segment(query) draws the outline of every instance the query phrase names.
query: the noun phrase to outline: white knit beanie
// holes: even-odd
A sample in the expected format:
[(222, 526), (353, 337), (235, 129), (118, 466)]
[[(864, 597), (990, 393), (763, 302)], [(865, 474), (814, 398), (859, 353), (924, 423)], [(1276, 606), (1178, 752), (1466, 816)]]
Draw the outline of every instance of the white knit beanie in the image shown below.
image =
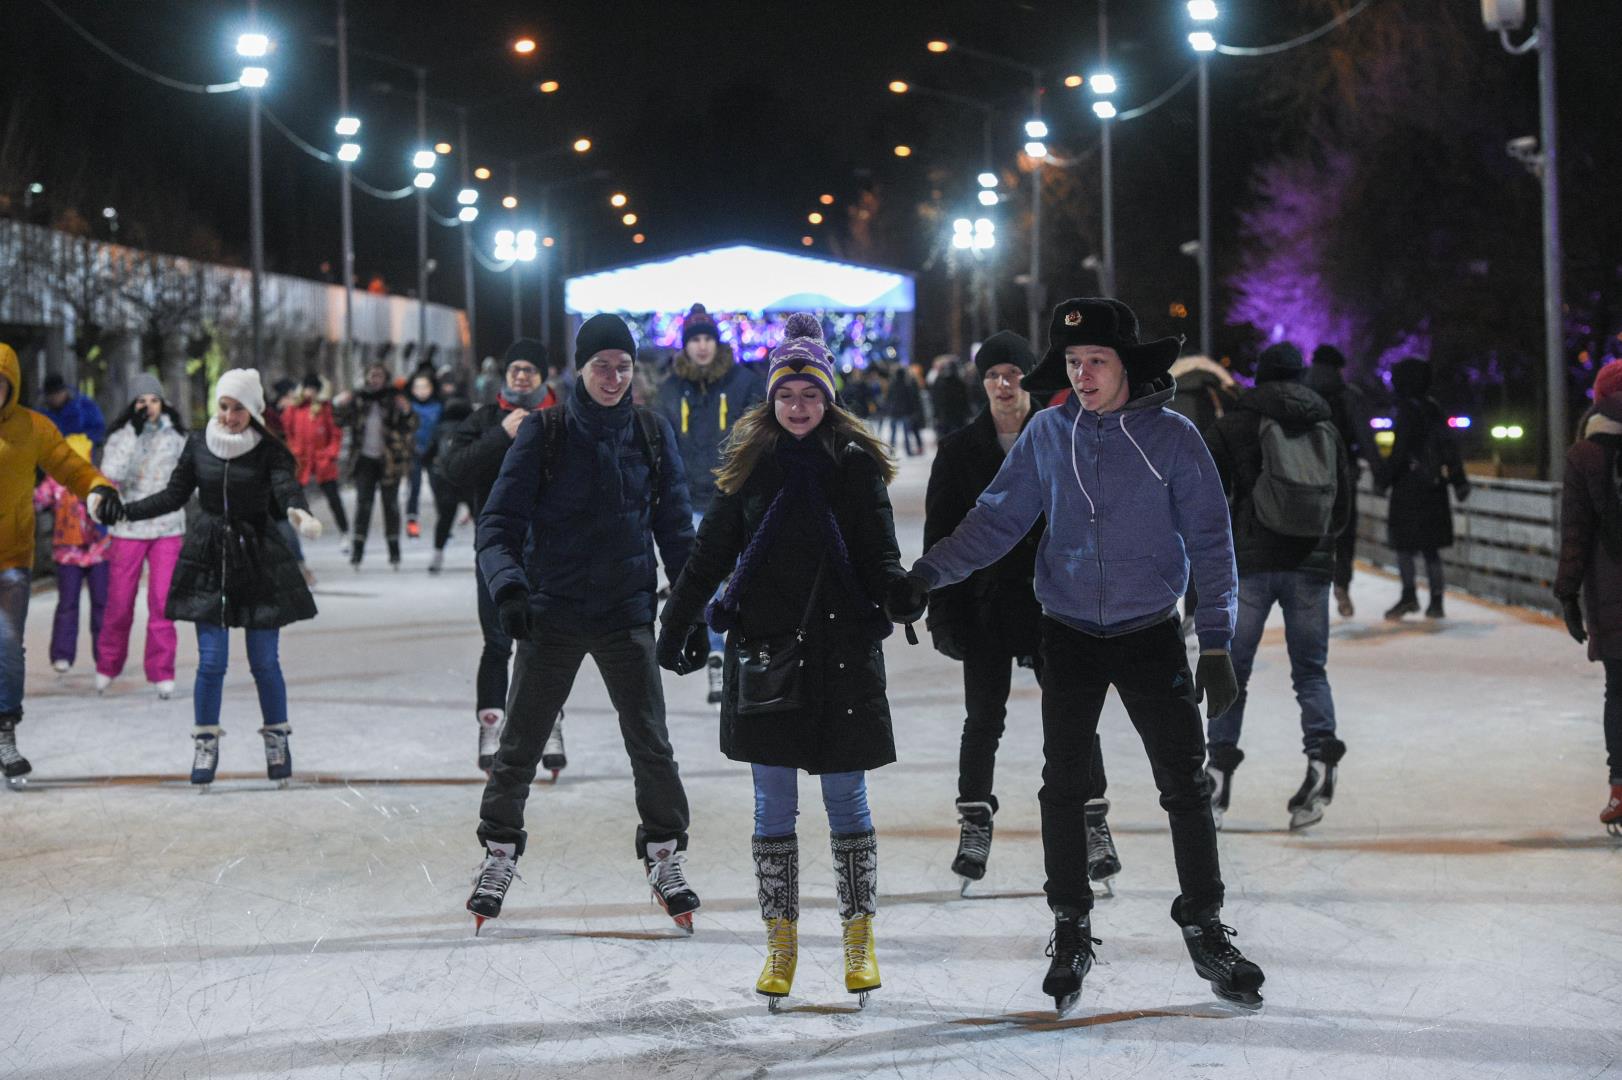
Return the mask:
[(255, 420), (262, 422), (265, 404), (264, 393), (259, 374), (255, 368), (229, 370), (222, 374), (217, 383), (215, 394), (216, 407), (221, 397), (230, 397), (242, 404)]

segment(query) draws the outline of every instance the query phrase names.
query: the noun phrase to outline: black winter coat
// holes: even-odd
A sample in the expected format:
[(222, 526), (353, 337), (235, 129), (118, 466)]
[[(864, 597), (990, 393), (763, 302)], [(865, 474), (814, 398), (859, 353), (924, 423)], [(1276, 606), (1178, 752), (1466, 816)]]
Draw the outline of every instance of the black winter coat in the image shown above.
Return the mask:
[(1260, 384), (1239, 399), (1234, 409), (1216, 421), (1204, 436), (1229, 498), (1238, 574), (1242, 575), (1281, 571), (1299, 571), (1328, 578), (1334, 575), (1334, 542), (1350, 515), (1355, 481), (1347, 452), (1337, 436), (1337, 470), (1340, 475), (1330, 533), (1320, 538), (1284, 536), (1269, 529), (1256, 519), (1252, 496), (1262, 470), (1261, 421), (1269, 417), (1292, 434), (1333, 419), (1328, 402), (1300, 382), (1272, 381)]
[[(655, 491), (648, 446), (628, 392), (612, 410), (592, 403), (578, 380), (566, 404), (527, 416), (502, 461), (499, 476), (479, 517), (477, 535), (478, 563), (493, 599), (517, 589), (528, 592), (532, 616), (538, 623), (593, 635), (654, 622), (656, 577), (655, 541), (669, 577), (677, 577), (687, 561), (693, 538), (692, 516), (681, 459), (668, 425), (657, 414), (651, 419), (663, 427), (660, 440), (659, 490)], [(556, 459), (548, 465), (547, 424), (565, 424)]]
[(1613, 398), (1601, 400), (1599, 420), (1589, 420), (1586, 434), (1568, 450), (1561, 505), (1561, 547), (1554, 592), (1559, 599), (1582, 598), (1590, 661), (1622, 659), (1622, 499), (1617, 490), (1617, 462), (1622, 453), (1622, 403)]
[(753, 406), (765, 400), (765, 383), (760, 374), (734, 361), (730, 346), (721, 343), (710, 367), (716, 368), (716, 378), (700, 379), (700, 370), (680, 355), (671, 376), (659, 389), (657, 407), (675, 431), (685, 469), (690, 501), (695, 512), (706, 513), (716, 496), (714, 469), (720, 464), (721, 450), (737, 421)]
[[(814, 774), (869, 770), (896, 760), (881, 641), (891, 629), (887, 621), (874, 619), (873, 604), (882, 600), (887, 582), (902, 575), (892, 511), (879, 463), (853, 441), (835, 448), (821, 435), (812, 435), (835, 458), (826, 494), (864, 597), (850, 597), (809, 508), (794, 503), (772, 546), (760, 555), (738, 597), (737, 625), (727, 634), (720, 727), (720, 749), (732, 760), (802, 769)], [(719, 495), (702, 522), (688, 566), (674, 586), (661, 621), (676, 628), (703, 620), (705, 604), (736, 565), (785, 480), (783, 466), (775, 455), (765, 454), (738, 492)], [(737, 666), (741, 641), (793, 636), (806, 610), (817, 568), (828, 555), (803, 646), (805, 688), (810, 704), (800, 711), (755, 718), (737, 716)]]
[(1388, 542), (1393, 550), (1422, 552), (1450, 547), (1455, 540), (1448, 490), (1450, 484), (1461, 502), (1468, 496), (1469, 484), (1458, 448), (1444, 421), (1440, 407), (1432, 398), (1399, 398), (1395, 421), (1393, 449), (1382, 470), (1381, 487), (1389, 487)]
[(316, 616), (317, 609), (293, 553), (275, 526), (288, 508), (309, 509), (297, 479), (293, 455), (281, 443), (265, 438), (254, 449), (228, 462), (209, 451), (203, 431), (189, 435), (187, 445), (164, 491), (126, 506), (129, 519), (142, 520), (182, 509), (196, 490), (201, 509), (187, 531), (168, 594), (165, 612), (167, 619), (269, 630)]
[[(933, 633), (951, 633), (965, 649), (988, 651), (1007, 657), (1036, 657), (1040, 644), (1041, 608), (1034, 595), (1035, 559), (1046, 524), (1041, 520), (1006, 556), (959, 583), (931, 591), (928, 625)], [(982, 410), (968, 426), (940, 441), (931, 472), (925, 500), (924, 552), (956, 529), (1001, 467), (1005, 457), (990, 410)], [(1034, 402), (1026, 425), (1037, 412)]]
[(451, 426), (436, 452), (434, 467), (436, 474), (456, 489), (477, 515), (481, 511), (500, 473), (503, 459), (514, 441), (502, 426), (502, 421), (513, 408), (502, 401), (479, 406), (463, 419)]

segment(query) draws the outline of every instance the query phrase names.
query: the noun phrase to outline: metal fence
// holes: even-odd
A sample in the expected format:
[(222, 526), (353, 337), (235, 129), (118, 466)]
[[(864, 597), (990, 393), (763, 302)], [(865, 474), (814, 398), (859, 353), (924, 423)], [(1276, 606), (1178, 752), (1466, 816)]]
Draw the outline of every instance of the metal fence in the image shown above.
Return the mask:
[[(1465, 504), (1453, 503), (1454, 545), (1441, 553), (1449, 584), (1475, 596), (1550, 611), (1558, 609), (1552, 593), (1559, 552), (1559, 486), (1548, 482), (1471, 476), (1471, 492)], [(1358, 555), (1378, 565), (1395, 568), (1395, 555), (1387, 545), (1388, 499), (1373, 494), (1369, 478), (1365, 475), (1359, 486)]]

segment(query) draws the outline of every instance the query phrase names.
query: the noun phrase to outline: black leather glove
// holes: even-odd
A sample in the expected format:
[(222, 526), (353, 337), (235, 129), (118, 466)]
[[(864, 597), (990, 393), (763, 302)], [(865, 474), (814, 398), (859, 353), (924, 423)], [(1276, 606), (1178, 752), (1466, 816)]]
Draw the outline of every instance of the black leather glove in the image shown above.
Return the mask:
[(929, 587), (921, 576), (913, 574), (892, 578), (886, 588), (884, 605), (885, 613), (890, 620), (897, 623), (913, 623), (923, 617), (927, 609)]
[(1203, 653), (1199, 656), (1195, 675), (1196, 701), (1206, 701), (1208, 720), (1220, 717), (1233, 705), (1238, 696), (1237, 680), (1230, 657), (1227, 652), (1217, 653)]
[(1569, 634), (1578, 644), (1585, 644), (1587, 637), (1580, 601), (1577, 597), (1568, 597), (1561, 600), (1564, 620)]
[(965, 652), (960, 632), (961, 628), (959, 624), (950, 621), (937, 623), (933, 622), (929, 627), (934, 647), (940, 653), (950, 659), (961, 662), (965, 659)]
[(527, 591), (521, 588), (513, 588), (506, 591), (497, 599), (498, 613), (498, 621), (503, 632), (516, 641), (527, 641), (531, 634), (531, 615)]
[(704, 623), (693, 623), (683, 627), (666, 624), (662, 627), (656, 645), (656, 660), (660, 667), (682, 676), (705, 667), (708, 658), (709, 644), (707, 628)]
[(96, 520), (101, 524), (107, 526), (115, 525), (125, 517), (124, 505), (117, 490), (109, 485), (97, 485), (89, 494), (98, 498)]

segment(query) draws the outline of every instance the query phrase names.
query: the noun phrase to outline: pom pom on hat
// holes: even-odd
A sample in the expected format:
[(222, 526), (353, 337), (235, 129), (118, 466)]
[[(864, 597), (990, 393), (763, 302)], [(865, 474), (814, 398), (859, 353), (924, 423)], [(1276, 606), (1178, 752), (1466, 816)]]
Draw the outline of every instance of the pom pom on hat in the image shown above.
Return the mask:
[(800, 338), (808, 338), (820, 343), (825, 341), (820, 320), (806, 312), (796, 312), (787, 319), (784, 330), (785, 340)]
[(1594, 397), (1596, 401), (1622, 393), (1622, 359), (1612, 359), (1601, 368), (1594, 382)]
[(810, 381), (823, 390), (830, 404), (836, 400), (837, 393), (834, 372), (834, 356), (825, 345), (820, 321), (811, 313), (797, 312), (790, 316), (784, 324), (785, 339), (771, 353), (767, 378), (767, 391), (770, 396), (782, 382), (796, 378)]
[(719, 340), (719, 332), (713, 319), (702, 303), (694, 303), (682, 323), (682, 343), (684, 348), (694, 336), (706, 335)]

